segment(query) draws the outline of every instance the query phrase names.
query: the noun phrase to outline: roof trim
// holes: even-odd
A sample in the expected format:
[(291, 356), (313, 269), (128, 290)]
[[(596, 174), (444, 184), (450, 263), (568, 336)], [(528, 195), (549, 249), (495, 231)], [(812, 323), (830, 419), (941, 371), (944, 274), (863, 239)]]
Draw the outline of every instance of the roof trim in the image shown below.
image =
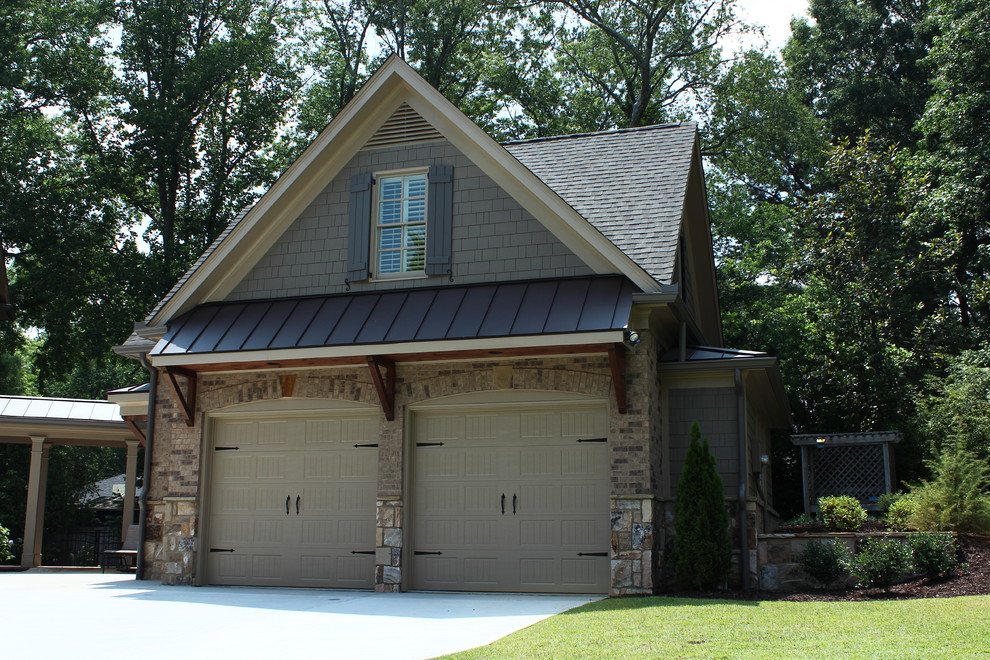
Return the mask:
[(611, 344), (623, 342), (623, 330), (599, 331), (601, 332), (514, 336), (473, 339), (342, 345), (231, 352), (152, 355), (150, 359), (154, 367), (205, 365), (227, 363), (262, 362), (278, 362), (292, 360), (345, 358), (351, 357), (364, 359), (369, 356), (385, 356), (395, 354), (421, 354), (458, 351), (495, 350), (542, 347), (573, 346), (592, 344)]
[(595, 272), (624, 274), (644, 291), (658, 291), (661, 285), (504, 148), (454, 106), (401, 59), (392, 54), (329, 124), (207, 256), (192, 267), (171, 295), (161, 302), (148, 320), (148, 325), (161, 325), (201, 303), (223, 300), (351, 157), (360, 150), (404, 101), (518, 202)]

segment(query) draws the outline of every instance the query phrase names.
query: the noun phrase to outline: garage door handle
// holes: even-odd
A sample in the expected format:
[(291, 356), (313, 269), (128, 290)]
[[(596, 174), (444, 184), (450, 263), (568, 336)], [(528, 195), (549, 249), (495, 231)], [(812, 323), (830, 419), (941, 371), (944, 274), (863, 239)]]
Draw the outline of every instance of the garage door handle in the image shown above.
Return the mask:
[(576, 555), (580, 557), (586, 556), (605, 557), (609, 556), (607, 552), (592, 552), (588, 553), (580, 552)]
[(517, 496), (518, 495), (514, 494), (512, 500), (513, 515), (515, 515), (517, 510)]
[(501, 496), (501, 512), (503, 516), (505, 513), (505, 503), (506, 497), (504, 493)]
[(286, 500), (285, 505), (286, 511), (286, 515), (289, 515), (290, 511), (291, 496), (289, 495), (288, 494)]
[(300, 511), (300, 506), (301, 498), (298, 494), (295, 502), (296, 514), (299, 515)]

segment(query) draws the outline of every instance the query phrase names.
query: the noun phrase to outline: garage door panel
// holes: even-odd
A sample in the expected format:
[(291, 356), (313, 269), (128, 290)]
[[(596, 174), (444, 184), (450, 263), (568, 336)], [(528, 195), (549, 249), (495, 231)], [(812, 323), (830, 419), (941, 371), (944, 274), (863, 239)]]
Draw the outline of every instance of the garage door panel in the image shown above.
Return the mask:
[(257, 444), (257, 436), (258, 430), (257, 425), (253, 422), (228, 422), (217, 428), (217, 436), (215, 442), (215, 447), (232, 447), (236, 446), (247, 447), (253, 446)]
[(609, 557), (578, 557), (579, 552), (607, 553), (610, 545), (607, 444), (601, 442), (580, 443), (576, 440), (599, 439), (605, 432), (605, 411), (598, 407), (589, 410), (501, 411), (497, 414), (421, 413), (415, 420), (414, 440), (418, 444), (438, 439), (427, 434), (459, 428), (456, 419), (463, 419), (464, 436), (445, 437), (443, 446), (414, 446), (411, 539), (412, 551), (443, 553), (443, 557), (429, 554), (415, 556), (412, 563), (412, 588), (454, 590), (608, 592)]
[[(207, 578), (212, 583), (283, 586), (372, 587), (374, 578), (374, 557), (350, 553), (374, 551), (377, 450), (353, 447), (352, 438), (342, 438), (342, 418), (302, 417), (295, 419), (218, 420), (214, 425), (217, 440), (249, 435), (253, 426), (258, 443), (215, 454), (209, 523), (210, 547), (222, 551), (208, 553)], [(347, 418), (349, 433), (365, 436), (376, 418)], [(253, 478), (243, 477), (253, 471)]]

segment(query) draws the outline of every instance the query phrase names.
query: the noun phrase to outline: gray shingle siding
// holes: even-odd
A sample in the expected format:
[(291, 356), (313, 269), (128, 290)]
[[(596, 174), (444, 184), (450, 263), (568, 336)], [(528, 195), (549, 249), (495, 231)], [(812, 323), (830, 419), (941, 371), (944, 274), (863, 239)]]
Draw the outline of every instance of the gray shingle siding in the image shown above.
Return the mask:
[(710, 448), (716, 460), (718, 473), (722, 475), (725, 497), (737, 497), (738, 471), (738, 443), (737, 404), (735, 388), (729, 387), (719, 388), (690, 388), (669, 390), (668, 399), (670, 434), (670, 464), (672, 491), (676, 493), (677, 484), (681, 476), (688, 447), (690, 443), (690, 431), (693, 422), (697, 421), (703, 437), (708, 437)]
[[(226, 299), (237, 300), (338, 293), (345, 290), (348, 224), (349, 182), (353, 174), (451, 163), (454, 169), (452, 248), (452, 274), (457, 284), (593, 274), (587, 266), (468, 159), (447, 142), (412, 145), (360, 151), (274, 245)], [(351, 292), (436, 285), (447, 280), (445, 276), (385, 282), (351, 282)]]

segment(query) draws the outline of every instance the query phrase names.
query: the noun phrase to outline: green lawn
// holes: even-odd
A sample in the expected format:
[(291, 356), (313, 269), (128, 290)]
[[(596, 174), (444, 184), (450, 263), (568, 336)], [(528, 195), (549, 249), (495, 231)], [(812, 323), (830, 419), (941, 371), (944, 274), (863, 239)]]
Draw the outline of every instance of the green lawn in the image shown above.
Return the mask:
[(604, 600), (566, 612), (505, 638), (489, 646), (448, 657), (457, 658), (819, 658), (839, 657), (890, 658), (947, 658), (990, 657), (990, 595), (958, 598), (860, 602), (755, 602), (654, 597)]

